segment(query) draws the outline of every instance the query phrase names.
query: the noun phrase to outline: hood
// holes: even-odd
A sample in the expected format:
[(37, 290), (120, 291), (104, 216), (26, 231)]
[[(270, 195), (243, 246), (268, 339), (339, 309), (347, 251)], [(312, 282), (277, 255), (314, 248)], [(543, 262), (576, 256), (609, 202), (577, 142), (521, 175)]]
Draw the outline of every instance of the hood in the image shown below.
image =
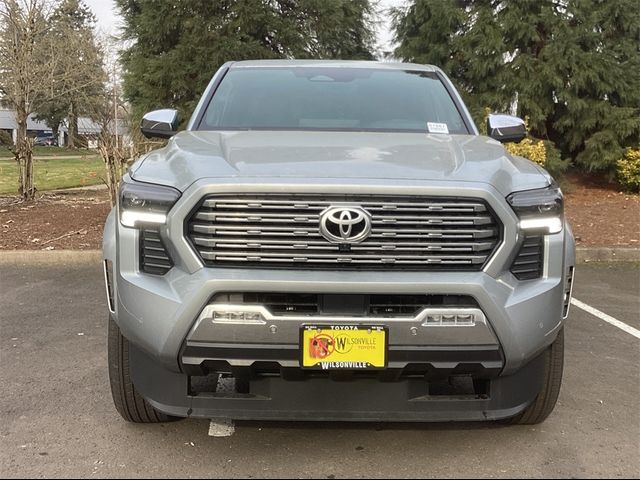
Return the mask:
[(275, 177), (291, 183), (304, 183), (306, 178), (358, 180), (379, 179), (394, 181), (410, 180), (488, 183), (506, 196), (513, 191), (545, 187), (548, 183), (547, 178), (535, 164), (519, 157), (511, 157), (499, 142), (484, 136), (403, 133), (276, 131), (249, 131), (215, 132), (188, 131), (179, 133), (163, 148), (150, 153), (131, 168), (134, 180), (171, 186), (183, 191), (195, 181), (204, 178), (236, 177), (240, 179)]

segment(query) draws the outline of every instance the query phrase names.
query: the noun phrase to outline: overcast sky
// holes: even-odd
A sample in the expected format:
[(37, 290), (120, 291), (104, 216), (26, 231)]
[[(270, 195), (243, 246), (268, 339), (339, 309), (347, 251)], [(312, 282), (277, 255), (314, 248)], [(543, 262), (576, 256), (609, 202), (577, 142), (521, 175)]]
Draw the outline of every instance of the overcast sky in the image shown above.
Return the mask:
[[(117, 34), (119, 18), (113, 0), (84, 0), (85, 3), (92, 9), (98, 20), (98, 27), (103, 33), (110, 34)], [(382, 15), (380, 19), (380, 24), (378, 30), (378, 43), (382, 50), (389, 50), (390, 46), (391, 36), (389, 30), (388, 16)], [(381, 9), (404, 4), (408, 0), (379, 0), (379, 4)]]

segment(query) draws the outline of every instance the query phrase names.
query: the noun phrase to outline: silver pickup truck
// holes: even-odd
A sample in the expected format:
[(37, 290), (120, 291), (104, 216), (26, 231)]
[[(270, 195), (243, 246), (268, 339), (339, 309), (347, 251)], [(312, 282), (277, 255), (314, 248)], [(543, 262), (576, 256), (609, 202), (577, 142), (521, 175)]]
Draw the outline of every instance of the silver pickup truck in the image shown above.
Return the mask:
[(509, 155), (501, 143), (525, 138), (524, 122), (508, 115), (489, 115), (486, 136), (481, 135), (450, 80), (436, 67), (412, 64), (334, 61), (248, 61), (225, 63), (214, 76), (184, 131), (178, 132), (178, 113), (172, 109), (147, 113), (141, 125), (144, 135), (170, 139), (166, 146), (139, 159), (122, 179), (119, 202), (106, 221), (103, 249), (109, 316), (109, 372), (115, 408), (128, 422), (157, 422), (182, 417), (271, 420), (409, 421), (494, 420), (528, 424), (542, 422), (553, 409), (559, 393), (563, 368), (563, 327), (570, 301), (575, 256), (573, 235), (564, 218), (562, 192), (544, 169), (525, 159)]

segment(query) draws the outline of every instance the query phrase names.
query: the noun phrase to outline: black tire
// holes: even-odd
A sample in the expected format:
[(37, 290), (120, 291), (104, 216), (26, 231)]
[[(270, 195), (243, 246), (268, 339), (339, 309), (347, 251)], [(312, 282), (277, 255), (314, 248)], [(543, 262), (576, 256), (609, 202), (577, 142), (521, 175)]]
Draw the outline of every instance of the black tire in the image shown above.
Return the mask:
[(117, 411), (126, 421), (134, 423), (159, 423), (178, 420), (180, 418), (170, 416), (158, 411), (149, 404), (142, 396), (138, 394), (131, 380), (129, 369), (129, 342), (121, 333), (119, 328), (113, 319), (109, 316), (108, 337), (108, 351), (109, 377), (113, 401)]
[(544, 381), (542, 389), (535, 399), (533, 403), (522, 412), (514, 417), (506, 420), (505, 423), (513, 425), (532, 425), (541, 423), (548, 417), (555, 407), (560, 391), (563, 373), (564, 359), (564, 331), (561, 330), (556, 339), (552, 344), (544, 353), (544, 364), (545, 372)]

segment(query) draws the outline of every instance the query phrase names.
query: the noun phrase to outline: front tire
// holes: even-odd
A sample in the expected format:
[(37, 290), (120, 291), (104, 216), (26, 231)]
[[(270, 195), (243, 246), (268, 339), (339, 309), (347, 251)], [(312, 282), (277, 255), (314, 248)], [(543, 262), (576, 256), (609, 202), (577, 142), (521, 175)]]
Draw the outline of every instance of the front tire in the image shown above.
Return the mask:
[(548, 349), (543, 353), (544, 357), (544, 380), (542, 389), (533, 402), (522, 412), (514, 417), (506, 420), (505, 422), (512, 425), (531, 425), (538, 424), (544, 421), (553, 410), (556, 404), (560, 391), (563, 373), (564, 359), (564, 330), (560, 330), (556, 339)]
[(180, 418), (170, 416), (158, 411), (147, 402), (136, 390), (131, 380), (129, 365), (129, 342), (122, 334), (118, 326), (113, 319), (109, 316), (108, 337), (108, 353), (109, 375), (112, 396), (115, 407), (118, 412), (126, 421), (134, 423), (159, 423), (177, 420)]

